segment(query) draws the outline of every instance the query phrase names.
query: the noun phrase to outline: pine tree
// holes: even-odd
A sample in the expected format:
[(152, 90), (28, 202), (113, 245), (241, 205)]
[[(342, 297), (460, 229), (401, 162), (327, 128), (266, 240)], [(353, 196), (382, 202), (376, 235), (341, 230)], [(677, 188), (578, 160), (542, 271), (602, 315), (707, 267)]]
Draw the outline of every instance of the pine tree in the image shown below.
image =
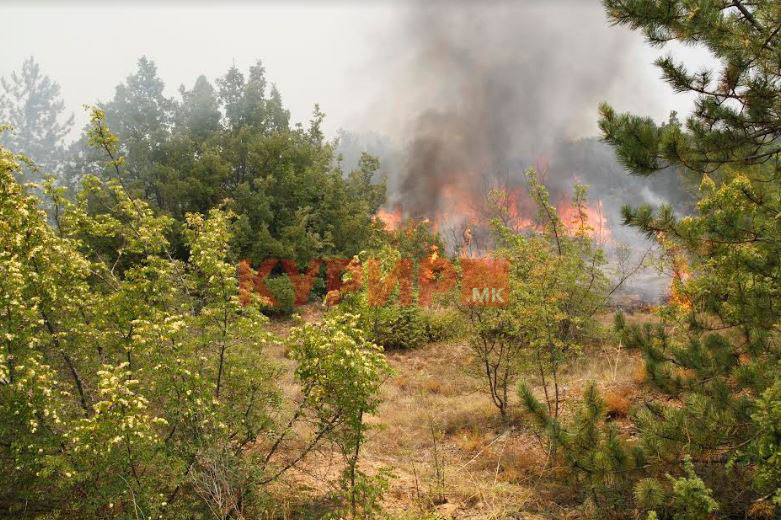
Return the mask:
[[(601, 107), (601, 126), (605, 139), (614, 146), (618, 157), (633, 174), (647, 175), (669, 166), (700, 178), (700, 197), (693, 215), (677, 216), (669, 206), (623, 208), (624, 221), (651, 236), (668, 252), (675, 273), (669, 305), (663, 310), (661, 326), (627, 327), (624, 343), (641, 348), (646, 360), (647, 380), (662, 398), (648, 400), (633, 416), (651, 473), (689, 474), (689, 480), (676, 480), (669, 509), (674, 518), (701, 518), (712, 512), (739, 517), (760, 509), (778, 515), (781, 498), (779, 424), (781, 346), (779, 342), (781, 279), (781, 171), (779, 164), (781, 149), (781, 59), (781, 1), (603, 0), (611, 21), (641, 30), (653, 45), (673, 41), (705, 46), (719, 61), (721, 68), (693, 73), (669, 56), (656, 61), (673, 90), (696, 94), (695, 111), (682, 123), (676, 117), (663, 124), (631, 114), (618, 114), (606, 104)], [(641, 481), (635, 496), (646, 496), (647, 485)], [(692, 478), (695, 467), (704, 482), (703, 487)], [(684, 472), (684, 456), (690, 456), (693, 466)]]
[(31, 56), (23, 64), (21, 71), (12, 73), (8, 79), (0, 77), (0, 123), (11, 125), (13, 131), (4, 133), (0, 142), (5, 146), (27, 156), (37, 164), (44, 174), (60, 174), (58, 166), (63, 158), (65, 148), (65, 139), (72, 128), (74, 120), (73, 115), (64, 118), (65, 106), (61, 97), (59, 84), (42, 74), (39, 66)]
[(683, 165), (687, 168), (702, 173), (716, 171), (720, 166), (732, 164), (763, 164), (776, 161), (781, 150), (777, 139), (781, 136), (781, 119), (778, 112), (779, 76), (779, 7), (777, 1), (713, 0), (692, 1), (682, 0), (603, 0), (608, 15), (614, 23), (641, 30), (651, 44), (660, 46), (672, 40), (688, 44), (705, 46), (723, 65), (719, 71), (707, 69), (693, 72), (669, 55), (656, 61), (664, 78), (674, 91), (695, 94), (697, 98), (693, 114), (682, 125), (675, 117), (667, 124), (656, 125), (651, 119), (628, 114), (618, 115), (607, 105), (603, 105), (601, 126), (608, 142), (615, 145), (618, 156), (634, 173), (647, 174), (671, 165)]
[(216, 91), (205, 76), (201, 75), (197, 79), (192, 89), (188, 91), (181, 85), (180, 93), (182, 101), (178, 108), (177, 123), (198, 141), (202, 141), (221, 130), (221, 113)]
[(586, 387), (580, 407), (569, 424), (564, 424), (550, 413), (547, 407), (536, 398), (528, 386), (520, 385), (519, 392), (521, 400), (530, 414), (538, 429), (546, 435), (552, 452), (560, 454), (573, 479), (586, 496), (600, 511), (603, 518), (619, 516), (628, 510), (626, 496), (632, 485), (633, 477), (639, 474), (639, 469), (644, 463), (643, 452), (636, 446), (623, 441), (616, 426), (608, 421), (604, 403), (598, 393), (595, 385), (591, 383)]

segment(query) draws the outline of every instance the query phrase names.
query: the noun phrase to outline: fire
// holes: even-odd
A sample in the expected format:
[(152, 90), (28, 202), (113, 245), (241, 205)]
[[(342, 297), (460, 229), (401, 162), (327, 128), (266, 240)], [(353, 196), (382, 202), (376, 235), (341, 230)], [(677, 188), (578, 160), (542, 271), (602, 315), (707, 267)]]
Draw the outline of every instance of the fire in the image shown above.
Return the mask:
[[(488, 227), (490, 221), (498, 215), (508, 226), (517, 231), (539, 231), (540, 224), (536, 217), (537, 210), (528, 193), (519, 186), (510, 187), (502, 186), (492, 190), (489, 195), (476, 192), (474, 188), (457, 181), (463, 176), (454, 176), (454, 181), (438, 186), (439, 196), (435, 207), (431, 208), (431, 226), (433, 230), (448, 233), (454, 230), (459, 239), (463, 238), (462, 247), (467, 250), (473, 241), (473, 236), (479, 229)], [(601, 199), (594, 204), (584, 206), (582, 215), (570, 199), (562, 199), (556, 206), (565, 233), (574, 236), (581, 232), (601, 245), (611, 241), (611, 234)], [(379, 210), (375, 217), (389, 231), (400, 230), (404, 225), (404, 213), (400, 204), (393, 209), (385, 208)], [(420, 222), (430, 221), (426, 219)]]
[(403, 214), (400, 206), (397, 206), (393, 211), (389, 211), (381, 207), (377, 212), (375, 218), (384, 224), (385, 229), (391, 231), (398, 229), (401, 225), (403, 220)]
[(507, 225), (516, 230), (530, 230), (536, 227), (533, 219), (528, 216), (531, 212), (530, 208), (532, 204), (527, 194), (521, 188), (517, 187), (512, 189), (501, 188), (497, 189), (492, 192), (492, 203), (496, 208)]
[(476, 223), (484, 220), (481, 214), (480, 205), (474, 203), (474, 194), (469, 191), (469, 189), (457, 184), (450, 183), (440, 187), (439, 191), (440, 201), (439, 208), (433, 218), (433, 228), (437, 230), (448, 227), (450, 225), (466, 222), (469, 223)]
[(583, 209), (583, 217), (581, 220), (581, 215), (577, 207), (573, 205), (570, 201), (564, 201), (558, 205), (558, 213), (564, 227), (568, 234), (575, 235), (582, 232), (601, 244), (610, 241), (610, 232), (607, 221), (603, 209), (602, 201), (598, 200), (596, 206), (585, 206)]
[(670, 256), (671, 260), (673, 276), (670, 288), (670, 301), (675, 304), (687, 309), (691, 309), (693, 305), (691, 298), (687, 290), (687, 282), (691, 276), (687, 259), (678, 248), (674, 247), (667, 252)]

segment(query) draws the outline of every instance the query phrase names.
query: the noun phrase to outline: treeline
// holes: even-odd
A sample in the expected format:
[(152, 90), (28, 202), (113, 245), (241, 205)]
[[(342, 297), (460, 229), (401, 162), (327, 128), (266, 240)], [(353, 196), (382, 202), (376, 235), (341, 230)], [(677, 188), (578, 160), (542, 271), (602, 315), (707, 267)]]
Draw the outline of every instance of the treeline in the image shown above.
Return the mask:
[(376, 226), (372, 217), (385, 200), (384, 180), (375, 178), (378, 160), (364, 154), (354, 171), (343, 172), (333, 143), (326, 140), (320, 128), (324, 117), (316, 106), (308, 125), (292, 125), (277, 88), (268, 84), (262, 64), (253, 65), (246, 74), (233, 66), (212, 85), (203, 75), (197, 78), (190, 89), (181, 87), (177, 98), (168, 98), (153, 61), (141, 57), (136, 72), (119, 85), (112, 100), (97, 105), (105, 114), (105, 123), (118, 136), (118, 153), (123, 157), (122, 172), (105, 165), (105, 150), (90, 147), (87, 127), (78, 141), (66, 147), (73, 119), (65, 119), (58, 85), (44, 75), (32, 59), (2, 83), (4, 94), (0, 99), (0, 120), (12, 126), (14, 131), (3, 133), (2, 142), (11, 149), (32, 159), (40, 170), (25, 177), (33, 181), (51, 174), (74, 195), (86, 174), (98, 174), (102, 179), (120, 178), (129, 195), (147, 201), (153, 209), (176, 219), (169, 236), (174, 256), (181, 259), (187, 254), (183, 236), (186, 214), (193, 212), (204, 214), (216, 206), (230, 209), (235, 215), (235, 232), (231, 244), (232, 255), (259, 263), (266, 258), (294, 258), (302, 266), (311, 259), (330, 256), (349, 257), (359, 252)]

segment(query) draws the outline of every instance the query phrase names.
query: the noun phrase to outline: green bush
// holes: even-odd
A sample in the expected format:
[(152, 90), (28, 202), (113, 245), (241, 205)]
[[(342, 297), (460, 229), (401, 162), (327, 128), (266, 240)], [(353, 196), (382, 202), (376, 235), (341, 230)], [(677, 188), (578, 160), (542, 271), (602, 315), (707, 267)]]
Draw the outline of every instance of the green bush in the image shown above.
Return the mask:
[[(369, 340), (389, 350), (408, 349), (415, 348), (426, 342), (426, 336), (419, 308), (415, 305), (407, 306), (401, 305), (398, 284), (392, 291), (383, 305), (370, 305), (367, 284), (365, 282), (358, 291), (343, 294), (338, 307), (338, 312), (348, 312), (360, 316), (360, 325)], [(393, 266), (401, 257), (400, 252), (392, 247), (386, 245), (379, 251), (375, 253), (362, 253), (363, 258), (359, 258), (364, 264), (371, 258), (379, 258), (383, 269), (382, 277), (387, 276)], [(417, 299), (413, 293), (413, 302)]]
[(423, 321), (418, 308), (411, 306), (401, 306), (395, 304), (382, 307), (371, 308), (362, 314), (363, 321), (370, 340), (382, 346), (388, 350), (411, 349), (421, 345), (427, 340)]
[(666, 494), (661, 482), (655, 478), (643, 478), (634, 486), (634, 497), (635, 503), (639, 509), (649, 512), (653, 510), (658, 509), (664, 504), (666, 498)]
[(687, 456), (684, 462), (685, 477), (675, 478), (669, 477), (672, 484), (673, 493), (671, 506), (674, 512), (672, 518), (676, 520), (691, 520), (707, 518), (719, 509), (719, 505), (713, 498), (713, 493), (696, 473), (691, 458)]
[(464, 316), (457, 309), (449, 308), (424, 308), (420, 310), (420, 317), (422, 324), (424, 335), (427, 342), (433, 342), (442, 341), (458, 337), (464, 333)]
[(274, 315), (290, 316), (293, 312), (294, 308), (295, 292), (292, 284), (287, 275), (270, 276), (265, 280), (265, 284), (278, 302), (278, 306), (271, 306), (263, 305), (262, 309), (265, 314)]

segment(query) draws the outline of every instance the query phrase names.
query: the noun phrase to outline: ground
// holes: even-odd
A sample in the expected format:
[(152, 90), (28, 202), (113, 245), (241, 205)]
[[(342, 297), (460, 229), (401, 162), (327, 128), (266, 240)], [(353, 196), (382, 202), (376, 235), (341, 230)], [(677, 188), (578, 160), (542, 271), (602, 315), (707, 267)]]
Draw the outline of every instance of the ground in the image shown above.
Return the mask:
[[(387, 467), (394, 473), (382, 505), (386, 511), (402, 518), (485, 519), (539, 519), (580, 518), (576, 491), (555, 477), (560, 468), (549, 466), (538, 440), (520, 411), (517, 396), (508, 421), (502, 421), (483, 387), (484, 383), (474, 372), (471, 354), (465, 339), (434, 343), (412, 350), (386, 353), (395, 373), (382, 386), (383, 401), (376, 415), (367, 420), (373, 426), (362, 456), (362, 470), (372, 475)], [(606, 341), (581, 357), (565, 375), (564, 414), (570, 412), (588, 381), (596, 381), (613, 420), (630, 435), (626, 412), (639, 399), (643, 373), (643, 363), (638, 354)], [(282, 501), (287, 504), (273, 517), (284, 518), (317, 518), (328, 506), (341, 463), (336, 454), (322, 454), (288, 477), (307, 490)], [(286, 359), (284, 347), (276, 346), (271, 353), (283, 366), (292, 369), (292, 363)], [(276, 321), (271, 325), (275, 333), (284, 338), (291, 325), (290, 321)], [(302, 310), (304, 320), (317, 321), (322, 315), (317, 307), (307, 307)], [(287, 393), (295, 394), (291, 370), (287, 370), (281, 383)], [(652, 319), (647, 313), (641, 312), (627, 317), (629, 322)], [(279, 492), (291, 493), (295, 486), (280, 485)], [(606, 324), (613, 320), (610, 314), (600, 318)]]

